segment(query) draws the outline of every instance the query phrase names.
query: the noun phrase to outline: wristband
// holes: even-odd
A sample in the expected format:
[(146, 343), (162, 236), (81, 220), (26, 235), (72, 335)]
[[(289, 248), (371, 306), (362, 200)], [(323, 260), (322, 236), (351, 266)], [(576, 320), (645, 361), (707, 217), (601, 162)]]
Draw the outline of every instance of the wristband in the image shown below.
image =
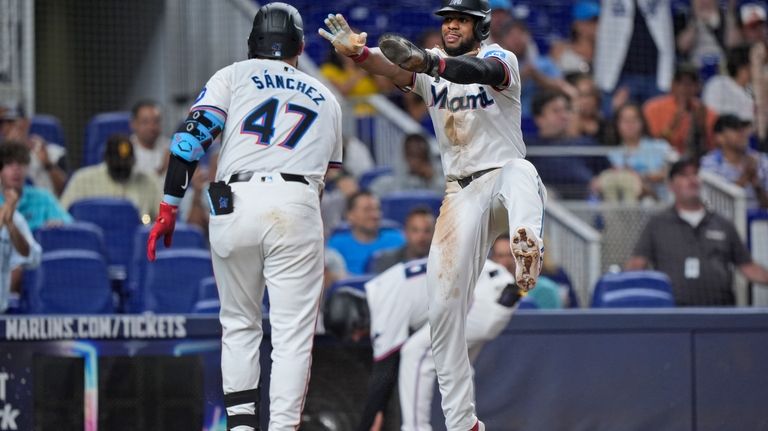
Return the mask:
[(370, 54), (370, 49), (366, 46), (364, 46), (362, 51), (358, 54), (348, 57), (350, 58), (356, 63), (360, 63), (366, 60)]

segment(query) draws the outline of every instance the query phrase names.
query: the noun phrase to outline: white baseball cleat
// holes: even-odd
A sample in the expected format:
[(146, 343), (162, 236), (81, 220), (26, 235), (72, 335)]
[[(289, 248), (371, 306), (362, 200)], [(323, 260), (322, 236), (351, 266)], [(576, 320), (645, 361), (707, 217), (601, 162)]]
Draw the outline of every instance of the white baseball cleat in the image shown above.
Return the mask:
[(516, 264), (515, 273), (515, 277), (518, 288), (522, 291), (526, 292), (534, 288), (537, 282), (541, 267), (541, 255), (538, 238), (529, 227), (519, 227), (515, 232), (511, 240), (511, 247), (513, 256)]

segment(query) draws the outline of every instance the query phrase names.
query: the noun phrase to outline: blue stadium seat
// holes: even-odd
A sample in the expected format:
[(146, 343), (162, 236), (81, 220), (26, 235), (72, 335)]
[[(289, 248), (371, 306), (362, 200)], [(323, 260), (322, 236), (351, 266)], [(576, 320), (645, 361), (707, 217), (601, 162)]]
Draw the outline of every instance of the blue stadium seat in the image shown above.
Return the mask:
[[(126, 293), (128, 297), (127, 310), (131, 312), (140, 312), (144, 306), (143, 293), (140, 286), (144, 279), (148, 262), (146, 255), (146, 245), (152, 225), (141, 225), (136, 230), (134, 235), (132, 256), (128, 268)], [(207, 249), (206, 242), (203, 232), (198, 226), (185, 223), (176, 223), (173, 236), (172, 249), (190, 248), (195, 249)], [(157, 251), (166, 250), (164, 242), (160, 239), (157, 243)]]
[(425, 206), (432, 210), (433, 214), (437, 217), (443, 198), (442, 194), (429, 190), (411, 190), (388, 193), (380, 198), (381, 202), (382, 217), (393, 220), (403, 225), (408, 214), (413, 208), (420, 206)]
[(87, 166), (100, 163), (103, 159), (103, 153), (106, 141), (111, 135), (119, 133), (121, 134), (130, 135), (131, 131), (130, 126), (130, 112), (108, 112), (99, 114), (91, 118), (85, 130), (82, 166)]
[(371, 169), (363, 173), (358, 180), (358, 184), (361, 190), (368, 190), (368, 188), (373, 181), (382, 176), (391, 175), (394, 173), (392, 167), (386, 166), (379, 166)]
[(35, 135), (42, 137), (47, 142), (57, 144), (61, 146), (66, 146), (64, 138), (63, 128), (58, 118), (52, 115), (37, 114), (31, 119), (29, 133)]
[(29, 286), (28, 298), (29, 304), (29, 313), (110, 313), (114, 311), (112, 291), (107, 269), (107, 264), (102, 255), (96, 252), (86, 250), (62, 249), (43, 254), (41, 264)]
[(202, 279), (200, 282), (197, 299), (194, 306), (193, 311), (195, 313), (210, 314), (217, 314), (220, 310), (220, 302), (215, 278), (212, 276)]
[(114, 198), (89, 198), (73, 202), (69, 209), (70, 214), (77, 220), (90, 222), (100, 226), (104, 233), (111, 278), (120, 280), (125, 279), (128, 266), (132, 253), (135, 229), (141, 224), (138, 212), (134, 205), (126, 199)]
[(331, 295), (338, 289), (342, 287), (350, 287), (364, 292), (364, 284), (374, 278), (377, 274), (362, 274), (364, 275), (352, 276), (338, 280), (333, 283), (327, 290), (326, 295), (326, 299)]
[(44, 252), (48, 252), (63, 249), (77, 249), (93, 251), (98, 253), (106, 257), (107, 253), (105, 243), (103, 230), (97, 225), (93, 223), (84, 221), (76, 221), (72, 223), (61, 225), (44, 227), (36, 230), (34, 234), (36, 240), (40, 245)]
[(201, 280), (212, 276), (213, 272), (210, 253), (206, 250), (194, 249), (172, 249), (158, 251), (156, 261), (148, 264), (145, 279), (141, 286), (145, 300), (144, 310), (160, 313), (187, 313), (193, 309), (198, 297), (199, 288)]
[(591, 306), (598, 308), (641, 308), (674, 307), (675, 303), (670, 280), (666, 274), (656, 271), (647, 270), (645, 271), (630, 271), (618, 273), (610, 273), (603, 275), (597, 283), (593, 293)]

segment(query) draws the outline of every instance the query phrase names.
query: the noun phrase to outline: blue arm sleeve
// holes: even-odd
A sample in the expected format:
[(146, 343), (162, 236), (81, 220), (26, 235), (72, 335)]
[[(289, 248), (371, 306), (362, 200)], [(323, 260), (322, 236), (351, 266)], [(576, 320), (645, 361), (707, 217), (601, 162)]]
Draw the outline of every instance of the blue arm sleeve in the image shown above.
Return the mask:
[(200, 107), (192, 110), (182, 126), (177, 131), (172, 138), (170, 149), (171, 154), (176, 156), (188, 162), (194, 162), (199, 160), (211, 144), (223, 130), (225, 122), (223, 115), (213, 110), (204, 107)]

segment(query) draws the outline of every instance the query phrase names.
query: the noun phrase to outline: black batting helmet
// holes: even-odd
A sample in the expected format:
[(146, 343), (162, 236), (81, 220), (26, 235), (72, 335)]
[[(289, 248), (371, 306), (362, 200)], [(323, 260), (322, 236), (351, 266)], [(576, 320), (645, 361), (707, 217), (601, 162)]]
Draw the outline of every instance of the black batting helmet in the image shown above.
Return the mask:
[(340, 287), (332, 293), (325, 303), (324, 310), (323, 321), (326, 331), (340, 339), (349, 341), (355, 330), (370, 330), (370, 313), (366, 298), (364, 293), (357, 289), (349, 287)]
[(303, 22), (301, 16), (295, 7), (281, 2), (277, 2), (263, 5), (255, 16), (252, 29), (248, 39), (248, 58), (260, 58), (279, 59), (290, 58), (300, 54), (304, 36), (303, 29)]
[(434, 12), (437, 16), (443, 16), (452, 12), (457, 12), (467, 14), (476, 18), (473, 30), (475, 38), (479, 41), (487, 39), (490, 35), (491, 9), (488, 0), (443, 0), (443, 7)]

